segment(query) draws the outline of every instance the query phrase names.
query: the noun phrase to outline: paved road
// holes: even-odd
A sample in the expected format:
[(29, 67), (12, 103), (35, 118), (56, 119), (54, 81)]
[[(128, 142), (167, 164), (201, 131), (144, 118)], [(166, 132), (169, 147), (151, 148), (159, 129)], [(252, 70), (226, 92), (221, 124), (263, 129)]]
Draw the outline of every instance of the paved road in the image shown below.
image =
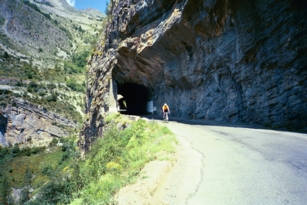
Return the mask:
[(158, 191), (158, 194), (164, 193), (164, 198), (169, 204), (200, 205), (252, 205), (256, 204), (271, 205), (291, 204), (300, 205), (307, 204), (307, 135), (294, 133), (242, 127), (229, 125), (225, 126), (221, 125), (217, 126), (212, 125), (192, 125), (174, 122), (170, 122), (166, 124), (178, 137), (181, 146), (179, 154), (179, 158), (178, 162), (175, 166), (173, 172), (168, 175)]

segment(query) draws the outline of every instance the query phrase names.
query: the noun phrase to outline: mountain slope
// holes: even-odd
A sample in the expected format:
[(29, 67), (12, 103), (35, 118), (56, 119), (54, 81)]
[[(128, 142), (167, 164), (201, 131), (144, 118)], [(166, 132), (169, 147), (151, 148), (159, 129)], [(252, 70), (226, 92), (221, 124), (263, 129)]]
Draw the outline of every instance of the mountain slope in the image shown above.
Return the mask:
[[(67, 59), (71, 58), (74, 53), (85, 47), (89, 48), (96, 38), (101, 28), (101, 22), (103, 15), (96, 12), (79, 11), (74, 9), (67, 4), (66, 1), (55, 0), (51, 1), (32, 1), (10, 0), (1, 0), (0, 8), (1, 30), (1, 40), (0, 47), (11, 54), (19, 57), (18, 52), (28, 57), (33, 57), (34, 61), (37, 61), (39, 57), (48, 60), (52, 65), (52, 61), (48, 59), (59, 60)], [(38, 62), (36, 66), (41, 66)]]
[[(84, 110), (85, 72), (86, 59), (92, 50), (98, 36), (102, 31), (104, 19), (104, 15), (98, 11), (93, 9), (81, 10), (77, 10), (68, 5), (65, 0), (0, 0), (0, 90), (1, 94), (0, 105), (3, 111), (8, 115), (8, 119), (13, 123), (8, 123), (6, 138), (4, 140), (4, 133), (1, 141), (3, 145), (27, 142), (25, 133), (33, 133), (34, 137), (40, 135), (41, 131), (36, 125), (28, 126), (26, 130), (21, 132), (21, 127), (15, 126), (15, 121), (17, 114), (24, 114), (26, 118), (31, 116), (23, 109), (18, 109), (17, 102), (25, 102), (30, 110), (35, 107), (41, 109), (36, 113), (42, 113), (46, 110), (57, 115), (61, 115), (67, 121), (82, 122)], [(47, 117), (42, 129), (50, 137), (48, 141), (52, 140), (53, 133), (49, 131), (49, 125), (54, 126), (54, 118)], [(64, 131), (62, 125), (55, 125), (60, 132), (65, 136), (71, 134), (71, 129)], [(42, 118), (37, 114), (36, 119)]]

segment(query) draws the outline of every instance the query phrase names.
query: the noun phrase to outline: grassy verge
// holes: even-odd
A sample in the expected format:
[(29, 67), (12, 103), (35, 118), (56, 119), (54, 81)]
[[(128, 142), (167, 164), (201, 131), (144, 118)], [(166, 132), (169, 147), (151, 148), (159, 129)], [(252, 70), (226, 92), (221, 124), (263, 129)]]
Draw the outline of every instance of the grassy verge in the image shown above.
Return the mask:
[[(175, 152), (176, 137), (165, 127), (161, 127), (156, 123), (143, 120), (133, 121), (124, 116), (116, 114), (105, 117), (106, 126), (106, 130), (103, 136), (97, 139), (93, 144), (90, 152), (86, 154), (85, 159), (80, 157), (80, 153), (77, 146), (77, 138), (68, 138), (62, 140), (63, 146), (59, 147), (55, 146), (56, 142), (48, 148), (48, 152), (43, 152), (39, 154), (28, 155), (13, 155), (2, 162), (4, 169), (1, 176), (2, 186), (2, 190), (7, 193), (10, 189), (4, 191), (4, 187), (9, 187), (22, 188), (22, 204), (101, 204), (111, 204), (113, 195), (122, 187), (135, 181), (138, 175), (147, 162), (154, 160), (170, 160), (164, 157)], [(16, 153), (11, 150), (5, 149), (4, 153)], [(35, 200), (27, 201), (27, 199), (35, 196)], [(9, 199), (2, 195), (2, 199)], [(30, 188), (34, 188), (30, 193)]]
[[(88, 181), (81, 191), (75, 196), (79, 196), (70, 204), (108, 204), (112, 203), (112, 196), (123, 186), (133, 182), (136, 178), (141, 170), (147, 162), (158, 159), (159, 160), (166, 160), (158, 153), (162, 152), (166, 155), (169, 153), (174, 153), (176, 140), (173, 134), (169, 131), (167, 127), (160, 127), (157, 123), (151, 122), (149, 123), (141, 119), (129, 125), (131, 122), (123, 117), (119, 116), (113, 119), (111, 115), (105, 120), (110, 122), (108, 128), (103, 138), (97, 140), (88, 156), (83, 168)], [(121, 131), (117, 129), (127, 126), (129, 127)]]

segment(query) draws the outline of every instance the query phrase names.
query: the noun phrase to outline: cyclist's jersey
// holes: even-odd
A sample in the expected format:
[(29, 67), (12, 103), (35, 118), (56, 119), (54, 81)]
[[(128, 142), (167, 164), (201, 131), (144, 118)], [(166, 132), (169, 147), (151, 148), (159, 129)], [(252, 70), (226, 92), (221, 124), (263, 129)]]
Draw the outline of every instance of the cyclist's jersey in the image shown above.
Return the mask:
[(162, 109), (164, 112), (168, 112), (169, 111), (169, 107), (166, 105), (165, 104), (162, 108)]

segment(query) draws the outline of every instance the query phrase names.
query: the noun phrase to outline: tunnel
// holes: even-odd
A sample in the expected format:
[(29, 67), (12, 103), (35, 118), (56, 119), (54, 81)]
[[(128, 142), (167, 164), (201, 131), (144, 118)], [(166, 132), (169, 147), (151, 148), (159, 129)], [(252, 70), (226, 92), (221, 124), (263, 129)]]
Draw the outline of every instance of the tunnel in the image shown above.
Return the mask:
[(118, 102), (120, 109), (119, 111), (124, 114), (140, 115), (149, 113), (148, 106), (148, 105), (151, 100), (151, 92), (144, 86), (133, 83), (126, 83), (122, 84), (117, 84), (118, 94), (123, 96), (122, 98), (118, 99)]

